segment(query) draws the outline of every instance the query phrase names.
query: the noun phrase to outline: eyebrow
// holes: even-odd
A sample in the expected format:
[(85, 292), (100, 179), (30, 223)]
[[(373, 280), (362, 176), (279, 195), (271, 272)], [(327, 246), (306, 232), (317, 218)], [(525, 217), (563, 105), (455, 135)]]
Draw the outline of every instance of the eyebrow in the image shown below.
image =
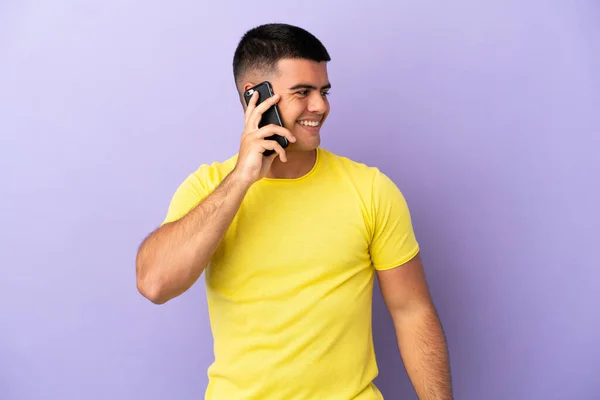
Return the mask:
[[(297, 84), (289, 88), (289, 90), (308, 89), (313, 90), (317, 90), (317, 87), (313, 85), (305, 83), (299, 83), (301, 84)], [(330, 89), (331, 87), (331, 83), (329, 83), (321, 87), (321, 90)]]

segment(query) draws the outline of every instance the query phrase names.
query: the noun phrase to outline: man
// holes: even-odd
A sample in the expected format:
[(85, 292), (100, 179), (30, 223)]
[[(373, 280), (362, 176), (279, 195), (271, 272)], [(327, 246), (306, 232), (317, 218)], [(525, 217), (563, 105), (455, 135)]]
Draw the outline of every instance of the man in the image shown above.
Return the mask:
[[(419, 399), (451, 399), (449, 364), (442, 328), (429, 295), (407, 205), (394, 183), (378, 170), (328, 152), (320, 147), (320, 131), (331, 109), (327, 97), (330, 87), (326, 65), (331, 58), (321, 42), (303, 29), (285, 24), (272, 24), (256, 27), (245, 34), (235, 51), (233, 67), (236, 87), (245, 111), (245, 126), (238, 154), (221, 163), (203, 164), (184, 181), (175, 193), (163, 224), (141, 244), (137, 258), (137, 283), (140, 293), (159, 305), (187, 291), (204, 271), (216, 361), (208, 369), (209, 382), (205, 399), (229, 400), (256, 399), (366, 400), (383, 398), (373, 382), (378, 373), (372, 341), (371, 318), (373, 280), (375, 273), (393, 320), (401, 354)], [(256, 92), (246, 108), (243, 92), (264, 80), (271, 82), (275, 96), (258, 105)], [(276, 103), (285, 126), (257, 127), (263, 112)], [(267, 137), (275, 134), (285, 136), (291, 144), (285, 149)], [(264, 150), (275, 150), (271, 156), (263, 155)]]

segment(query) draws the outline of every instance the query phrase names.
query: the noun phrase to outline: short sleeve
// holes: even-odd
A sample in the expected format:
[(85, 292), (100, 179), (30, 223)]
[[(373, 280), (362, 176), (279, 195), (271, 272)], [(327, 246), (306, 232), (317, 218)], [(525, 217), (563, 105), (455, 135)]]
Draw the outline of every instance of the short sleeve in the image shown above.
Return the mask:
[(199, 170), (189, 175), (179, 186), (175, 192), (170, 202), (166, 216), (161, 225), (178, 220), (183, 217), (199, 204), (209, 193), (206, 183), (202, 181), (201, 177), (202, 167)]
[(373, 183), (371, 211), (373, 218), (373, 231), (370, 252), (373, 265), (376, 270), (384, 270), (394, 268), (407, 262), (419, 252), (419, 245), (414, 234), (409, 208), (403, 195), (391, 179), (377, 169)]

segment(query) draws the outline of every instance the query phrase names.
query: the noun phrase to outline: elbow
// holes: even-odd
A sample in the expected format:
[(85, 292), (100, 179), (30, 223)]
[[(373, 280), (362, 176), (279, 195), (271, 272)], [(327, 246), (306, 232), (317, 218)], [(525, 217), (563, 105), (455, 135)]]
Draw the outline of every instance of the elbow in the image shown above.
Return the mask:
[(138, 292), (152, 303), (159, 305), (166, 303), (170, 298), (166, 295), (165, 285), (163, 284), (161, 279), (148, 272), (148, 265), (143, 265), (138, 261), (136, 272), (136, 284)]
[(160, 285), (149, 283), (144, 282), (138, 279), (137, 288), (140, 294), (154, 304), (159, 305), (166, 303), (170, 299), (164, 294), (164, 290), (161, 289)]

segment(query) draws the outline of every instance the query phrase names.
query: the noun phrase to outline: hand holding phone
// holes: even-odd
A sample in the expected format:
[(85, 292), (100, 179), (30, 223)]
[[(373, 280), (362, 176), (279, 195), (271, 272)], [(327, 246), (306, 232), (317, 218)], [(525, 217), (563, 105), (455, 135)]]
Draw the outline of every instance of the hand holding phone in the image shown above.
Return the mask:
[[(237, 162), (233, 172), (245, 184), (250, 185), (266, 176), (275, 158), (279, 157), (282, 162), (288, 162), (284, 148), (291, 142), (296, 142), (295, 138), (289, 130), (283, 127), (276, 105), (280, 98), (278, 95), (274, 95), (267, 82), (243, 93), (248, 105), (245, 114), (245, 128), (242, 138)], [(266, 88), (269, 95), (259, 101), (260, 92)]]
[[(272, 87), (268, 81), (265, 81), (251, 88), (244, 92), (244, 97), (247, 105), (249, 105), (252, 95), (256, 92), (258, 92), (258, 99), (256, 105), (258, 106), (268, 99), (273, 97), (274, 95)], [(275, 104), (263, 112), (261, 119), (258, 124), (258, 128), (262, 128), (269, 125), (275, 125), (283, 127), (283, 126), (277, 105)], [(289, 144), (288, 138), (275, 134), (266, 138), (268, 140), (276, 140), (282, 148), (287, 148)], [(263, 154), (267, 157), (275, 152), (272, 150), (266, 150)]]

